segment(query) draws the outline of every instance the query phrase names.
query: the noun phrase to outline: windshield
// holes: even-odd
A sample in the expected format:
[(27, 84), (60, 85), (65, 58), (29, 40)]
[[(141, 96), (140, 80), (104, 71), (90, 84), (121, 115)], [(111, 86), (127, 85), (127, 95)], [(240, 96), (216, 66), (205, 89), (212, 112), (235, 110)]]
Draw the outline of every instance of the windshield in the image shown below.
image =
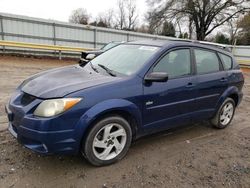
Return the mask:
[(125, 75), (131, 75), (138, 71), (151, 56), (156, 53), (156, 52), (159, 48), (158, 47), (150, 46), (137, 45), (123, 44), (111, 49), (92, 60), (91, 62), (94, 67), (98, 67), (98, 65), (103, 65), (110, 70)]

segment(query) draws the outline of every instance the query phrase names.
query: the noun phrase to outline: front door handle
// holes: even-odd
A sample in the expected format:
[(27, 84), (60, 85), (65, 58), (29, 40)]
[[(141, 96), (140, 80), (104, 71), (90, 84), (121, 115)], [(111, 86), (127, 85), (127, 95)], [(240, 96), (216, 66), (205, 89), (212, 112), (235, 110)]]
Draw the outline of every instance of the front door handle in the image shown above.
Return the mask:
[(185, 86), (188, 88), (194, 87), (194, 84), (190, 82)]
[(220, 82), (221, 81), (222, 82), (226, 82), (227, 80), (225, 77), (221, 78)]

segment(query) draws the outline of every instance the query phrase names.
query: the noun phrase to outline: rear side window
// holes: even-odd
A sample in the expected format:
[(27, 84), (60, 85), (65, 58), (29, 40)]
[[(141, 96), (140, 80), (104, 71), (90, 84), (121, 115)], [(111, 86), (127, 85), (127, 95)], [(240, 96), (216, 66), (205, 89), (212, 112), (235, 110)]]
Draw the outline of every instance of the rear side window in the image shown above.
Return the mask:
[(197, 71), (198, 74), (202, 74), (212, 72), (216, 72), (220, 70), (219, 61), (218, 57), (215, 52), (205, 50), (195, 49), (194, 51), (196, 63)]
[(221, 59), (225, 70), (228, 70), (232, 68), (232, 58), (229, 56), (219, 53), (219, 55)]
[(188, 49), (179, 49), (170, 52), (161, 59), (155, 67), (154, 66), (153, 72), (164, 72), (168, 73), (170, 79), (171, 78), (180, 77), (188, 75), (192, 74), (191, 73), (191, 69), (190, 50)]

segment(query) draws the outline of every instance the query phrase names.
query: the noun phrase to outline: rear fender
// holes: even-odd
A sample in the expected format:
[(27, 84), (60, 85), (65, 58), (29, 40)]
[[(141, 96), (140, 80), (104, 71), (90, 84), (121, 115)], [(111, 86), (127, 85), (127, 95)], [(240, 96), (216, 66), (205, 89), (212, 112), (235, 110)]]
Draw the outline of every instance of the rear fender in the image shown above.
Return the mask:
[(231, 95), (235, 94), (239, 97), (237, 98), (240, 98), (239, 93), (240, 93), (239, 89), (235, 86), (232, 86), (230, 87), (226, 90), (224, 92), (220, 97), (216, 105), (216, 106), (215, 110), (216, 109), (215, 113), (216, 113), (225, 100), (225, 99)]

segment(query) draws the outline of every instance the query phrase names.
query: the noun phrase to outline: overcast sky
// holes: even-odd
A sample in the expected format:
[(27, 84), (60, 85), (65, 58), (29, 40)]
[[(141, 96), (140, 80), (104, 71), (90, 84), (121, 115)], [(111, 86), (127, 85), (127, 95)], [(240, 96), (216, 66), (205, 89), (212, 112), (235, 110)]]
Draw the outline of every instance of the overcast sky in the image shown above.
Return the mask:
[[(94, 17), (100, 13), (105, 11), (111, 8), (117, 8), (117, 0), (0, 0), (0, 12), (16, 14), (34, 17), (64, 21), (68, 21), (69, 16), (72, 10), (79, 8), (86, 8), (89, 13)], [(146, 5), (145, 0), (137, 0), (137, 5), (138, 11), (140, 15), (140, 20), (142, 20), (144, 12), (148, 9)]]

